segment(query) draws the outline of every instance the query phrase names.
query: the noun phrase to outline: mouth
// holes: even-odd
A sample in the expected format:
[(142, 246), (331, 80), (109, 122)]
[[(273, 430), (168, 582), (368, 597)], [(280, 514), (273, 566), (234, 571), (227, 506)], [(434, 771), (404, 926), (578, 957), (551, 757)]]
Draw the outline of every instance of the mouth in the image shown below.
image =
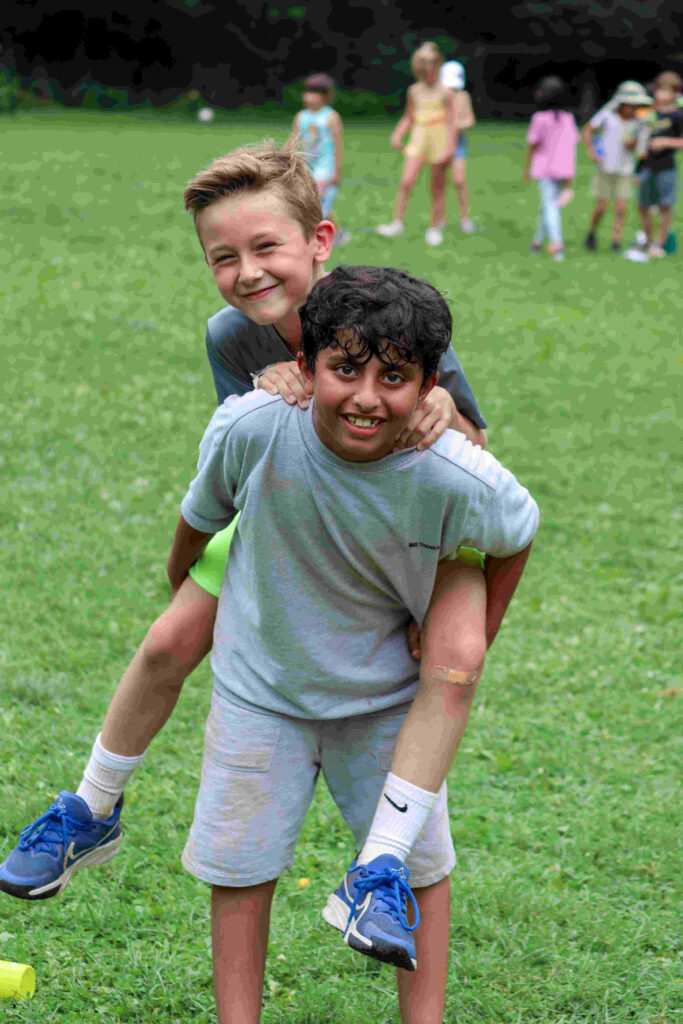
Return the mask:
[(271, 293), (279, 285), (274, 284), (254, 291), (253, 292), (247, 293), (241, 296), (245, 301), (254, 301), (265, 297)]
[(381, 418), (361, 416), (349, 414), (343, 414), (342, 418), (347, 426), (351, 434), (358, 437), (372, 437), (378, 432), (384, 422)]

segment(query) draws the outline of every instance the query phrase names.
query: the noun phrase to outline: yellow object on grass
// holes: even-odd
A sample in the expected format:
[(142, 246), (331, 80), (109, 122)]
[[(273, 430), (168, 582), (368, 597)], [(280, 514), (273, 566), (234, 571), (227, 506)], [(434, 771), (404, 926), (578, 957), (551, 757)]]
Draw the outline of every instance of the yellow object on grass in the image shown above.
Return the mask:
[(35, 990), (35, 972), (32, 966), (13, 962), (0, 961), (0, 998), (8, 998), (23, 999), (32, 997)]

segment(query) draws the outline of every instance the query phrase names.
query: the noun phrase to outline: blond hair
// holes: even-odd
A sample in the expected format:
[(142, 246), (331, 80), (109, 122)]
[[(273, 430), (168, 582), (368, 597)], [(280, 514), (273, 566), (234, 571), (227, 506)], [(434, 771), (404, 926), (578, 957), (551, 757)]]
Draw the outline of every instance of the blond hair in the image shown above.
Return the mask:
[(414, 76), (418, 80), (422, 80), (425, 75), (426, 69), (431, 66), (438, 68), (443, 64), (443, 56), (438, 46), (432, 42), (424, 42), (414, 53), (411, 59), (411, 70)]
[(243, 146), (215, 160), (189, 182), (183, 193), (185, 210), (191, 212), (195, 220), (200, 212), (226, 196), (241, 192), (256, 192), (270, 188), (281, 196), (292, 216), (300, 224), (306, 239), (310, 238), (316, 226), (323, 218), (317, 184), (299, 147), (299, 139), (295, 135), (279, 149), (272, 138), (256, 144)]
[(659, 88), (663, 88), (679, 94), (683, 91), (683, 82), (680, 76), (675, 72), (668, 71), (660, 74), (654, 82), (655, 89)]

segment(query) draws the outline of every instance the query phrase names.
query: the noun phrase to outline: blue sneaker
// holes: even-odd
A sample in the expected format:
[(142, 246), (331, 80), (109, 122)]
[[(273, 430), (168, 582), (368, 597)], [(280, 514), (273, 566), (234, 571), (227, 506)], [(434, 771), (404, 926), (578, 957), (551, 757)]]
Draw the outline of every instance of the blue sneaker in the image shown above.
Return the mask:
[(22, 830), (18, 845), (0, 866), (0, 890), (19, 898), (31, 900), (45, 899), (58, 895), (68, 884), (73, 873), (83, 867), (106, 862), (118, 852), (121, 840), (120, 812), (124, 802), (122, 794), (111, 816), (105, 820), (95, 819), (83, 798), (63, 790), (46, 813)]
[[(417, 966), (415, 944), (412, 934), (419, 925), (419, 911), (413, 894), (408, 883), (409, 869), (394, 855), (382, 854), (366, 865), (358, 865), (354, 860), (339, 887), (329, 898), (321, 915), (327, 923), (343, 932), (345, 942), (356, 951), (413, 972)], [(408, 896), (413, 904), (416, 922), (409, 926), (406, 915)]]

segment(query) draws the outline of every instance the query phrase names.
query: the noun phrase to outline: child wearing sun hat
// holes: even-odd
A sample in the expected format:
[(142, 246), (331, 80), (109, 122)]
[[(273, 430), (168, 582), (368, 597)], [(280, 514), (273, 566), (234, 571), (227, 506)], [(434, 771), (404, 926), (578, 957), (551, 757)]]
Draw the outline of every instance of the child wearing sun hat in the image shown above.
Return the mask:
[[(610, 202), (614, 202), (614, 220), (611, 247), (612, 252), (618, 252), (621, 246), (627, 207), (631, 196), (638, 134), (638, 111), (652, 106), (652, 99), (640, 83), (627, 81), (621, 84), (611, 99), (582, 129), (582, 137), (589, 156), (596, 166), (591, 188), (595, 203), (584, 245), (589, 252), (597, 248), (596, 232)], [(595, 147), (593, 136), (597, 134), (600, 139), (600, 148)]]

